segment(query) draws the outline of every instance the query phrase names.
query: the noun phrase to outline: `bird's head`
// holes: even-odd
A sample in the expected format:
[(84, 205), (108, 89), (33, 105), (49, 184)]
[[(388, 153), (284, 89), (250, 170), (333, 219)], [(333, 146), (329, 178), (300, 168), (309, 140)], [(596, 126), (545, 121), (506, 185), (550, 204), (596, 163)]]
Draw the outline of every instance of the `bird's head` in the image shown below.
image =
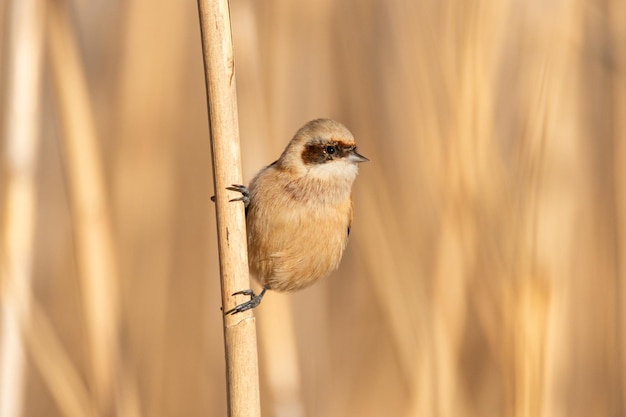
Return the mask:
[(298, 130), (277, 162), (279, 168), (293, 173), (298, 176), (306, 176), (312, 179), (346, 182), (352, 183), (358, 172), (357, 164), (369, 160), (358, 153), (354, 138), (350, 131), (342, 124), (330, 119), (316, 119), (308, 123)]

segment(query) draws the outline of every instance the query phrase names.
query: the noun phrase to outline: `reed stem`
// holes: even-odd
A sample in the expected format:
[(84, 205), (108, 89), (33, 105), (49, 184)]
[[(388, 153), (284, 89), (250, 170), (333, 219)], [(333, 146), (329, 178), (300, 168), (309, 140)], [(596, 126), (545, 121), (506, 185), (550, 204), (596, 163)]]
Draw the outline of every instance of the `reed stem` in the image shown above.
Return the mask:
[[(230, 194), (225, 188), (233, 184), (242, 184), (234, 61), (228, 0), (198, 0), (208, 105), (215, 192), (222, 301), (223, 312), (239, 304), (232, 295), (236, 291), (250, 288), (243, 203), (229, 203)], [(233, 417), (260, 417), (260, 406), (256, 330), (255, 318), (250, 310), (245, 312), (223, 317), (227, 376), (228, 416)]]

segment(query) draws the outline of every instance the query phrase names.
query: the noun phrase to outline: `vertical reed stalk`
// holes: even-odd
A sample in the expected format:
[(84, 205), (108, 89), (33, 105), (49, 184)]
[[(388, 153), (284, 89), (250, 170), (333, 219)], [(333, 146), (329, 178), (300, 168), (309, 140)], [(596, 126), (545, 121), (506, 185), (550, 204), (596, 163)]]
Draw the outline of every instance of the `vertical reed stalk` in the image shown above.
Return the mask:
[(25, 344), (23, 338), (25, 328), (29, 326), (31, 313), (31, 288), (33, 257), (33, 235), (35, 219), (35, 180), (39, 133), (39, 124), (41, 104), (41, 94), (44, 2), (36, 0), (14, 0), (10, 6), (9, 33), (10, 41), (7, 70), (7, 113), (5, 137), (6, 149), (6, 170), (8, 177), (6, 192), (6, 205), (0, 256), (2, 271), (0, 282), (0, 417), (14, 417), (22, 415), (25, 382)]
[(50, 2), (49, 27), (50, 56), (58, 106), (63, 129), (63, 143), (71, 200), (71, 207), (77, 243), (77, 258), (82, 287), (91, 353), (92, 383), (99, 415), (112, 415), (117, 404), (115, 398), (116, 369), (118, 365), (118, 283), (117, 260), (115, 256), (109, 207), (105, 190), (104, 174), (87, 82), (74, 30), (69, 19), (64, 0)]
[[(229, 203), (229, 196), (224, 187), (242, 182), (234, 63), (228, 0), (198, 0), (210, 126), (216, 206), (222, 301), (224, 311), (236, 305), (236, 299), (230, 295), (239, 290), (250, 288), (247, 260), (247, 248), (244, 211), (242, 204)], [(260, 416), (260, 404), (258, 380), (258, 365), (255, 320), (251, 310), (240, 314), (223, 316), (227, 377), (228, 415), (232, 417), (251, 417)]]

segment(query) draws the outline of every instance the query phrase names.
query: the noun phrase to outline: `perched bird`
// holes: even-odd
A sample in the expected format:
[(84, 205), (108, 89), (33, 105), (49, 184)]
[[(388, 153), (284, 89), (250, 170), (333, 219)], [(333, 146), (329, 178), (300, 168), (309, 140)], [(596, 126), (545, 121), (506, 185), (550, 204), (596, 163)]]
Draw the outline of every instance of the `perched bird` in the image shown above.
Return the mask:
[(244, 201), (246, 209), (249, 269), (263, 287), (262, 292), (257, 295), (250, 289), (233, 293), (251, 296), (250, 300), (231, 309), (225, 314), (235, 314), (258, 306), (266, 290), (289, 291), (302, 289), (316, 282), (337, 268), (347, 243), (353, 216), (351, 189), (358, 172), (357, 164), (369, 160), (357, 152), (355, 141), (349, 130), (339, 122), (328, 119), (317, 119), (309, 122), (297, 131), (278, 160), (261, 170), (252, 180), (248, 188), (241, 185), (233, 185), (229, 190), (240, 192), (242, 196), (230, 201)]

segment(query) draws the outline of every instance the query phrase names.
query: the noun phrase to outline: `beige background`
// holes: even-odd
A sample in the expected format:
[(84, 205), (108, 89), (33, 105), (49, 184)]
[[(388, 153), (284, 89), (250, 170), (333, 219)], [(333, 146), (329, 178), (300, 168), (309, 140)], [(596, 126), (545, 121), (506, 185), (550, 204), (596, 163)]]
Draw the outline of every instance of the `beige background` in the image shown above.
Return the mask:
[[(258, 169), (276, 159), (297, 128), (315, 117), (333, 117), (348, 125), (357, 139), (360, 152), (372, 160), (361, 167), (354, 189), (355, 219), (347, 252), (339, 270), (318, 286), (290, 296), (268, 293), (257, 313), (262, 404), (264, 416), (522, 416), (579, 417), (625, 415), (626, 327), (625, 287), (626, 185), (626, 9), (623, 1), (427, 0), (359, 0), (337, 1), (235, 0), (231, 2), (244, 176), (247, 182)], [(41, 117), (33, 121), (39, 132), (36, 164), (31, 302), (50, 326), (47, 334), (34, 324), (26, 326), (23, 416), (65, 416), (77, 397), (88, 409), (132, 416), (224, 416), (226, 400), (210, 150), (197, 6), (194, 1), (43, 1), (44, 42)], [(63, 93), (54, 74), (54, 21), (68, 11), (82, 64), (102, 169), (106, 212), (111, 228), (110, 288), (118, 293), (112, 355), (93, 347), (80, 238), (71, 184), (77, 173), (68, 167), (67, 127), (82, 111), (62, 112), (59, 98)], [(11, 1), (2, 2), (1, 69), (11, 66)], [(3, 239), (1, 257), (10, 254), (8, 192), (0, 192)], [(8, 71), (2, 71), (2, 132), (6, 131), (11, 107)], [(98, 366), (110, 373), (115, 388), (104, 406), (95, 400), (103, 381)], [(10, 153), (3, 146), (0, 185), (6, 191), (11, 182)], [(4, 275), (5, 303), (11, 270)]]

